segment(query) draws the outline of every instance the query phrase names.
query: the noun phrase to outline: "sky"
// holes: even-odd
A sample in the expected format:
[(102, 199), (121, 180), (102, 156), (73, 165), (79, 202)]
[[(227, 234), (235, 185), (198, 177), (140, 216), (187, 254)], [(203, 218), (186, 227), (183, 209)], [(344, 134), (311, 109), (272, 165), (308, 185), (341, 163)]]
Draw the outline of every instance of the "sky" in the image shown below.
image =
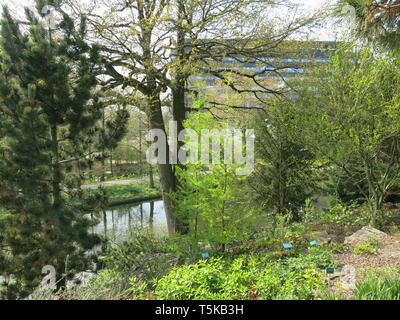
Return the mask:
[[(338, 26), (334, 26), (330, 21), (323, 25), (325, 26), (315, 30), (311, 33), (311, 37), (315, 40), (335, 40), (342, 31)], [(326, 8), (330, 5), (336, 1), (334, 0), (291, 0), (297, 3), (302, 5), (302, 9), (307, 12), (311, 12), (320, 8)], [(33, 4), (33, 0), (0, 0), (0, 5), (7, 5), (13, 10), (21, 12), (21, 9), (25, 6)]]

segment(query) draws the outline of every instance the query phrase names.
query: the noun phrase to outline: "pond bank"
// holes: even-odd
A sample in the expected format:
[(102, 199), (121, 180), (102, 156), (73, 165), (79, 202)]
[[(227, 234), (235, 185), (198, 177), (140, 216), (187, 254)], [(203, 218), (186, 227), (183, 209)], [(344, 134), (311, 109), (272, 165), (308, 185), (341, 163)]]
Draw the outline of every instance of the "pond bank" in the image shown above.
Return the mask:
[(146, 197), (135, 198), (117, 201), (115, 201), (109, 202), (108, 207), (114, 207), (123, 205), (139, 203), (149, 201), (157, 200), (161, 200), (162, 198), (161, 192), (160, 194)]
[(100, 186), (96, 189), (97, 188), (88, 188), (84, 190), (87, 193), (95, 193), (100, 189), (104, 190), (106, 196), (108, 200), (106, 207), (113, 207), (123, 205), (132, 204), (154, 200), (158, 200), (162, 198), (161, 188), (159, 182), (155, 182), (155, 187), (151, 189), (148, 182), (143, 181), (124, 185)]

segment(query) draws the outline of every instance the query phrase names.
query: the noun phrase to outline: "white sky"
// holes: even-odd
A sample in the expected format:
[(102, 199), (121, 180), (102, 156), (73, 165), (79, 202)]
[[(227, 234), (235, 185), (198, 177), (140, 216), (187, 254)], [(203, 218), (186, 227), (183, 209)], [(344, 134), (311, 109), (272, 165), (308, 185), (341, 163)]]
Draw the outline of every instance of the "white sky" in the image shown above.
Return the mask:
[[(311, 38), (315, 40), (334, 40), (340, 36), (344, 28), (339, 28), (328, 21), (324, 26), (315, 31), (310, 34)], [(326, 8), (330, 5), (336, 2), (335, 0), (291, 0), (297, 3), (302, 5), (304, 11), (311, 12), (318, 9), (322, 8)], [(0, 5), (8, 5), (12, 11), (20, 11), (25, 6), (33, 5), (33, 0), (0, 0)]]

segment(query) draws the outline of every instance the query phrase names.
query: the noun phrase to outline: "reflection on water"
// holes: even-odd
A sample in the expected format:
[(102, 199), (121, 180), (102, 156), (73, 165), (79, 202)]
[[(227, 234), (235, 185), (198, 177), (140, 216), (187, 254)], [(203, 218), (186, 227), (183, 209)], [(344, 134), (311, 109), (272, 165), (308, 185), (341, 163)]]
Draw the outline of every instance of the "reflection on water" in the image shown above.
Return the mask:
[(167, 225), (164, 208), (163, 201), (152, 201), (145, 203), (111, 208), (100, 214), (99, 218), (101, 222), (93, 228), (92, 232), (102, 235), (111, 240), (117, 242), (121, 242), (128, 239), (129, 235), (139, 230), (147, 229), (150, 230), (156, 234), (167, 234)]
[[(122, 242), (128, 239), (130, 234), (134, 233), (136, 231), (146, 229), (151, 230), (156, 235), (167, 235), (168, 232), (166, 218), (163, 203), (163, 201), (152, 201), (145, 203), (111, 208), (99, 214), (99, 218), (100, 222), (97, 226), (93, 227), (92, 232), (102, 235), (116, 243)], [(88, 254), (101, 250), (101, 245), (86, 253)], [(2, 276), (0, 276), (0, 288), (6, 279)]]

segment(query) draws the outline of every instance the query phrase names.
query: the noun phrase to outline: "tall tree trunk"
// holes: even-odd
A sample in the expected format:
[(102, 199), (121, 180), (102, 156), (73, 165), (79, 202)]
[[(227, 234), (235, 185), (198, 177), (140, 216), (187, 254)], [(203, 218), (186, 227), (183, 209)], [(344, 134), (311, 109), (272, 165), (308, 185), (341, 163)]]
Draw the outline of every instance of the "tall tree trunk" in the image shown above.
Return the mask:
[(154, 233), (154, 202), (152, 202), (154, 201), (150, 202), (150, 207), (149, 224), (149, 228), (151, 233)]
[[(103, 140), (101, 147), (101, 168), (102, 172), (101, 173), (101, 177), (100, 179), (102, 182), (105, 181), (105, 149), (104, 142)], [(105, 110), (103, 106), (102, 113), (102, 126), (103, 134), (106, 134), (104, 133), (105, 127)]]
[(113, 151), (111, 148), (110, 153), (110, 167), (111, 177), (115, 176), (114, 175), (113, 159)]
[(152, 165), (149, 165), (149, 187), (153, 189), (155, 188), (154, 177), (153, 173), (153, 169)]
[(141, 176), (143, 175), (142, 164), (142, 133), (141, 124), (141, 120), (139, 117), (139, 176)]
[[(183, 124), (186, 118), (186, 103), (185, 99), (186, 83), (189, 76), (185, 70), (178, 68), (175, 72), (172, 88), (172, 106), (173, 118), (176, 122), (178, 135), (184, 128)], [(186, 63), (188, 63), (187, 54), (185, 51), (186, 39), (186, 31), (184, 27), (185, 5), (183, 1), (178, 1), (178, 12), (177, 35), (177, 41), (176, 50), (178, 65), (186, 67)], [(187, 234), (189, 231), (189, 226), (187, 221), (183, 220), (176, 220), (176, 231), (182, 234)], [(183, 141), (175, 141), (174, 143), (178, 151), (183, 145)], [(179, 181), (175, 178), (175, 188), (178, 188)], [(178, 164), (178, 166), (182, 166), (182, 164)]]
[[(167, 140), (166, 143), (166, 154), (167, 164), (158, 164), (158, 170), (163, 198), (164, 204), (164, 208), (166, 216), (169, 234), (172, 235), (177, 231), (177, 220), (174, 214), (174, 203), (169, 194), (176, 191), (176, 180), (172, 165), (169, 160), (169, 152), (170, 148)], [(161, 102), (159, 98), (154, 98), (149, 101), (149, 105), (148, 116), (151, 128), (156, 129), (162, 130), (166, 136), (166, 131), (162, 113)]]
[[(186, 117), (185, 92), (185, 84), (186, 80), (178, 77), (178, 78), (172, 91), (173, 95), (173, 117), (177, 124), (177, 131), (178, 135), (184, 128), (183, 124)], [(182, 234), (187, 234), (189, 231), (189, 227), (187, 221), (177, 220), (176, 231)], [(183, 145), (183, 141), (176, 141), (175, 144), (178, 151)], [(179, 181), (175, 178), (176, 190), (178, 186)], [(182, 164), (178, 164), (178, 166), (182, 166)]]

